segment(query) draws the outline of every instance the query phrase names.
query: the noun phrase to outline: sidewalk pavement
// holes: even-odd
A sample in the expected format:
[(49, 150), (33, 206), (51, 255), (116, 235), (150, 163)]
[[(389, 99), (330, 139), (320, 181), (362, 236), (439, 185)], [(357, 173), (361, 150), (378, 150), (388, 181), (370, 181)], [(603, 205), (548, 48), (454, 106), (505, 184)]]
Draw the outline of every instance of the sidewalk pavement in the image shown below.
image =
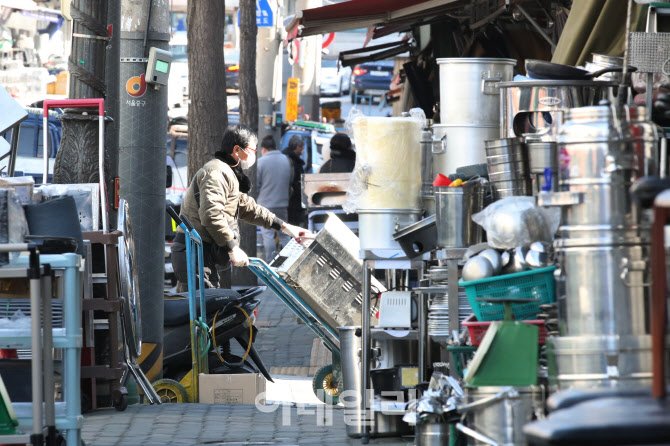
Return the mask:
[[(347, 438), (343, 406), (326, 406), (317, 399), (312, 390), (312, 376), (319, 367), (330, 362), (330, 354), (320, 341), (306, 325), (298, 324), (296, 315), (270, 290), (262, 293), (256, 326), (260, 329), (254, 345), (273, 376), (275, 383), (267, 382), (267, 404), (258, 408), (250, 405), (164, 404), (158, 406), (134, 405), (121, 412), (110, 409), (98, 410), (84, 416), (82, 436), (87, 446), (136, 445), (228, 445), (360, 445), (360, 440)], [(413, 445), (413, 438), (371, 439), (371, 444), (406, 446)]]
[[(87, 446), (125, 446), (132, 445), (155, 446), (178, 445), (224, 445), (228, 446), (247, 445), (361, 445), (361, 440), (347, 437), (344, 422), (344, 410), (339, 409), (327, 410), (325, 405), (313, 406), (270, 405), (259, 408), (250, 405), (190, 404), (164, 404), (159, 406), (141, 405), (130, 406), (123, 412), (118, 412), (113, 409), (104, 409), (85, 416), (82, 436)], [(390, 438), (386, 439), (373, 439), (369, 443), (393, 446), (409, 446), (413, 444), (413, 438)]]

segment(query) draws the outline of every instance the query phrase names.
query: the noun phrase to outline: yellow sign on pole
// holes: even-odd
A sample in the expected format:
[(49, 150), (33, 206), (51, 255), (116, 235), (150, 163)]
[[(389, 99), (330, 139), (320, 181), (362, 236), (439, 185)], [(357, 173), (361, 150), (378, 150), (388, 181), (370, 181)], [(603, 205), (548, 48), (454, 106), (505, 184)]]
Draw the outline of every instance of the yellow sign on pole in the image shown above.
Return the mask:
[(298, 100), (299, 78), (289, 78), (287, 83), (286, 102), (286, 121), (296, 121), (298, 113)]

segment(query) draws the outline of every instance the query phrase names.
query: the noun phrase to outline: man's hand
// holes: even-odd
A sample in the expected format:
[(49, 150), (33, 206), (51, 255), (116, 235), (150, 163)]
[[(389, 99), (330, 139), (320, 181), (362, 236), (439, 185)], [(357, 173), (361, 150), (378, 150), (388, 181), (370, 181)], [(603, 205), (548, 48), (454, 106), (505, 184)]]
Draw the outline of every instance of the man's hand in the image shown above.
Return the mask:
[(283, 233), (287, 234), (289, 236), (294, 239), (303, 237), (306, 238), (313, 238), (312, 233), (306, 229), (286, 223), (284, 223), (281, 229)]
[(238, 267), (249, 266), (249, 259), (247, 255), (239, 246), (235, 246), (230, 252), (229, 250), (229, 255), (233, 265)]

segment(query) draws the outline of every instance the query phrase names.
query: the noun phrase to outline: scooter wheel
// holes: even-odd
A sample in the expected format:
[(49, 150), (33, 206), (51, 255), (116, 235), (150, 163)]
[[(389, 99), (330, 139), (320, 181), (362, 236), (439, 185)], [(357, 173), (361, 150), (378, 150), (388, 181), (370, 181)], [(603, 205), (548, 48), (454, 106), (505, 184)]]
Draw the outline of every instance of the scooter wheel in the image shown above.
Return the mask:
[(322, 367), (321, 367), (314, 376), (312, 383), (314, 392), (318, 399), (327, 404), (336, 405), (339, 403), (339, 395), (340, 393), (337, 381), (334, 379), (332, 363)]
[(170, 379), (162, 379), (153, 383), (152, 385), (159, 397), (162, 403), (188, 403), (189, 400), (187, 392), (184, 386), (178, 382)]

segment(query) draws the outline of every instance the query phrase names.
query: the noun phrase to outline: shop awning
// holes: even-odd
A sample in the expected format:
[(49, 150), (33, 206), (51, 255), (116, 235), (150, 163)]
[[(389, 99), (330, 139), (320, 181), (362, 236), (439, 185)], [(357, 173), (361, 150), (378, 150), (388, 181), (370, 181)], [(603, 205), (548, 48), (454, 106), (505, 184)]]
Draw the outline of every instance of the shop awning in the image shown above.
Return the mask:
[(290, 37), (302, 37), (355, 29), (401, 25), (406, 28), (424, 19), (430, 18), (453, 10), (463, 6), (464, 0), (350, 0), (345, 2), (299, 11), (286, 29)]

